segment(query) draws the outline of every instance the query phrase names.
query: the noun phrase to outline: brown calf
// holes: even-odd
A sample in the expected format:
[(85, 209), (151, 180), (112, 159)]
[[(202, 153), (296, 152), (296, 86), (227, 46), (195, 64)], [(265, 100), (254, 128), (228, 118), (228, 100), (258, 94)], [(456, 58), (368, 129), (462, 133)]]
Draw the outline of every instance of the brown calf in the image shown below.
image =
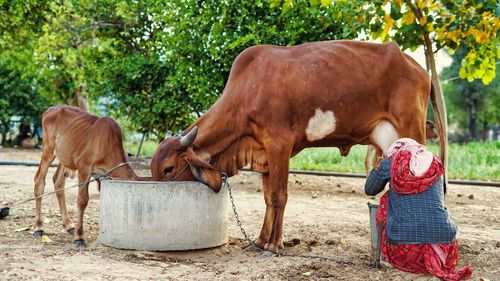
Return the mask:
[[(42, 116), (43, 139), (42, 153), (39, 167), (35, 177), (35, 184), (34, 193), (37, 197), (43, 195), (44, 191), (46, 174), (50, 165), (57, 156), (59, 164), (53, 177), (54, 187), (57, 191), (56, 193), (62, 218), (62, 225), (67, 232), (75, 235), (75, 245), (84, 247), (85, 243), (83, 236), (83, 215), (89, 199), (88, 188), (88, 181), (93, 174), (106, 171), (128, 161), (122, 143), (122, 136), (120, 127), (113, 119), (106, 117), (98, 117), (90, 114), (78, 108), (65, 105), (60, 105), (46, 110)], [(73, 176), (78, 170), (78, 183), (82, 185), (78, 186), (77, 205), (77, 222), (75, 229), (66, 209), (65, 194), (64, 188), (66, 175)], [(139, 180), (139, 178), (127, 164), (109, 173), (112, 178)], [(35, 236), (43, 235), (43, 223), (41, 211), (42, 198), (36, 200)]]

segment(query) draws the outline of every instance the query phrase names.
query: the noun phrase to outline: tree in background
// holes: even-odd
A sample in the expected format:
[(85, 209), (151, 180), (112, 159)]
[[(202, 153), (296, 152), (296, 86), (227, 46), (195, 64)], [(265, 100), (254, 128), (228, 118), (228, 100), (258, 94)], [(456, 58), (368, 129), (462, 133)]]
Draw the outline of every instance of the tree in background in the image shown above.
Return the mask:
[[(161, 1), (146, 0), (142, 1), (100, 0), (89, 1), (64, 0), (60, 1), (20, 1), (0, 2), (2, 15), (11, 20), (0, 23), (3, 33), (12, 37), (18, 34), (25, 34), (30, 43), (26, 49), (32, 58), (23, 62), (25, 72), (32, 71), (36, 76), (35, 92), (48, 97), (52, 103), (66, 103), (86, 108), (87, 100), (95, 105), (104, 104), (111, 113), (138, 131), (149, 132), (161, 138), (167, 130), (177, 131), (185, 128), (198, 117), (221, 95), (233, 61), (242, 50), (252, 45), (261, 44), (293, 45), (305, 42), (340, 38), (341, 23), (334, 20), (332, 12), (312, 5), (306, 0), (298, 0), (295, 7), (284, 13), (279, 9), (269, 9), (272, 0), (244, 1), (229, 0), (223, 1), (209, 1), (187, 0)], [(17, 40), (5, 36), (4, 45), (16, 45)]]
[(306, 0), (297, 2), (298, 8), (284, 13), (279, 9), (269, 9), (270, 1), (193, 1), (178, 0), (165, 3), (157, 3), (153, 1), (147, 5), (132, 2), (115, 9), (114, 23), (128, 28), (121, 30), (108, 30), (107, 34), (100, 35), (113, 37), (111, 52), (100, 54), (99, 58), (105, 67), (99, 67), (93, 72), (96, 76), (89, 85), (93, 93), (106, 99), (112, 112), (127, 116), (136, 130), (150, 132), (162, 138), (167, 130), (176, 131), (184, 129), (204, 112), (221, 95), (233, 61), (240, 52), (251, 45), (259, 44), (296, 45), (304, 42), (340, 38), (341, 23), (333, 21), (333, 15), (329, 11), (310, 6)]
[[(403, 50), (408, 49), (413, 50), (420, 46), (424, 46), (427, 66), (431, 73), (431, 78), (435, 88), (440, 112), (446, 112), (445, 101), (435, 63), (434, 53), (445, 47), (451, 52), (463, 46), (467, 54), (461, 64), (460, 76), (465, 77), (469, 80), (480, 79), (486, 84), (490, 83), (495, 75), (496, 59), (500, 58), (498, 32), (500, 28), (499, 10), (496, 0), (469, 1), (465, 0), (447, 0), (443, 1), (431, 0), (376, 0), (372, 1), (356, 0), (311, 0), (312, 3), (338, 12), (334, 15), (343, 22), (343, 34), (364, 34), (364, 39), (379, 39), (383, 41), (394, 40), (399, 43)], [(294, 0), (274, 0), (274, 3), (282, 4), (284, 8), (294, 4)], [(448, 142), (447, 117), (445, 113), (442, 117), (445, 134), (445, 142)], [(447, 159), (442, 159), (446, 167)]]
[(35, 77), (24, 72), (24, 69), (19, 67), (20, 65), (17, 61), (6, 58), (5, 52), (0, 55), (0, 133), (2, 142), (6, 142), (6, 135), (11, 129), (11, 118), (14, 116), (22, 118), (21, 121), (26, 124), (39, 124), (42, 113), (48, 106), (48, 101), (42, 96), (36, 93), (36, 89), (33, 85), (35, 82)]
[(13, 116), (20, 117), (23, 123), (39, 123), (42, 112), (47, 108), (49, 104), (46, 98), (40, 95), (37, 91), (39, 84), (37, 80), (37, 69), (33, 66), (34, 54), (33, 50), (36, 44), (36, 38), (41, 31), (40, 27), (44, 20), (44, 14), (48, 7), (44, 1), (0, 1), (0, 131), (2, 142), (6, 141), (5, 135), (11, 130), (11, 119)]
[(444, 46), (454, 51), (461, 45), (467, 50), (459, 74), (470, 79), (481, 79), (485, 84), (491, 80), (498, 52), (498, 11), (493, 0), (477, 1), (392, 0), (384, 1), (275, 0), (239, 1), (234, 0), (214, 1), (184, 0), (160, 1), (149, 0), (135, 1), (114, 0), (0, 1), (0, 46), (2, 53), (0, 60), (10, 60), (7, 64), (31, 81), (31, 95), (43, 95), (53, 103), (67, 103), (84, 107), (89, 99), (92, 108), (103, 103), (115, 117), (131, 125), (133, 129), (162, 137), (167, 130), (177, 131), (185, 128), (205, 111), (222, 93), (231, 65), (238, 53), (247, 47), (257, 44), (295, 45), (305, 42), (333, 39), (366, 37), (397, 40), (404, 49), (425, 46), (430, 69), (434, 70), (433, 53)]
[[(449, 110), (448, 112), (451, 122), (458, 124), (460, 128), (467, 132), (463, 140), (486, 140), (487, 133), (491, 125), (500, 124), (500, 113), (497, 106), (500, 105), (500, 79), (494, 79), (491, 84), (485, 85), (479, 81), (470, 82), (466, 79), (460, 79), (459, 72), (464, 58), (467, 53), (463, 50), (459, 50), (452, 56), (453, 60), (452, 64), (448, 67), (444, 69), (441, 75), (445, 82), (443, 87), (446, 94), (446, 98)], [(497, 75), (499, 75), (499, 69), (497, 68)]]

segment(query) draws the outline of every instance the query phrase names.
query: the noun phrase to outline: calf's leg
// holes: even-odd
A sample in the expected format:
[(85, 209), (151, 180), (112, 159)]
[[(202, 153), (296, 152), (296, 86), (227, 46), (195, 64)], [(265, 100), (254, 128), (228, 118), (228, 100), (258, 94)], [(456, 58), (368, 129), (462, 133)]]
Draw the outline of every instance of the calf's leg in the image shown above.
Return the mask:
[(56, 194), (61, 215), (62, 223), (63, 226), (66, 231), (71, 234), (74, 234), (74, 227), (72, 222), (68, 214), (66, 205), (65, 190), (64, 191), (66, 178), (64, 168), (60, 163), (53, 177), (54, 187)]
[[(49, 168), (55, 157), (54, 152), (54, 146), (51, 146), (48, 142), (43, 144), (42, 154), (39, 166), (35, 176), (34, 196), (39, 197), (43, 195), (46, 182), (45, 179)], [(35, 230), (33, 234), (35, 237), (39, 237), (44, 234), (43, 229), (43, 225), (42, 214), (41, 210), (42, 198), (35, 198)]]
[(78, 247), (84, 247), (86, 243), (84, 239), (83, 222), (84, 213), (89, 201), (88, 184), (89, 177), (91, 173), (90, 171), (86, 171), (78, 170), (78, 181), (79, 183), (77, 199), (77, 222), (74, 234), (75, 239), (74, 244)]

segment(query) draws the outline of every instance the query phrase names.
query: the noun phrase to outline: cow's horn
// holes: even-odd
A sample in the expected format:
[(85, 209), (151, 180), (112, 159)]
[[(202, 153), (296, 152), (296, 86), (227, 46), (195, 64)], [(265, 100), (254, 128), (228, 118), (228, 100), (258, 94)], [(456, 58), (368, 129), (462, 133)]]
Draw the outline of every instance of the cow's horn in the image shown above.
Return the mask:
[(196, 125), (189, 133), (181, 138), (180, 142), (182, 147), (185, 148), (191, 145), (194, 141), (197, 135), (198, 129)]

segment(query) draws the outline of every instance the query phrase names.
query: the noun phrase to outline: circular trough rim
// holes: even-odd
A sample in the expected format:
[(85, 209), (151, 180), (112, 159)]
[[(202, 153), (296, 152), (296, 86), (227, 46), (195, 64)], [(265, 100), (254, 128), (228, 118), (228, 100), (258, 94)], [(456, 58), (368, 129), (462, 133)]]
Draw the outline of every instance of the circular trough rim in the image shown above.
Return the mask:
[[(110, 227), (103, 227), (103, 215), (107, 212), (103, 211), (103, 201), (101, 196), (100, 204), (98, 240), (102, 245), (118, 249), (139, 250), (155, 251), (162, 252), (192, 251), (216, 248), (224, 245), (228, 243), (229, 207), (229, 201), (226, 188), (222, 187), (220, 191), (216, 193), (206, 185), (198, 181), (148, 181), (126, 180), (120, 179), (114, 180), (106, 179), (106, 183), (101, 187), (101, 193), (106, 193), (105, 189), (116, 188), (122, 188), (136, 193), (138, 189), (147, 188), (148, 185), (152, 187), (156, 184), (161, 186), (157, 187), (166, 191), (165, 195), (174, 190), (179, 188), (178, 184), (188, 184), (180, 188), (185, 191), (193, 188), (197, 188), (201, 185), (206, 189), (199, 194), (210, 194), (207, 196), (216, 196), (221, 197), (218, 203), (221, 207), (219, 208), (222, 213), (219, 217), (215, 216), (213, 220), (220, 224), (222, 228), (218, 235), (214, 234), (204, 245), (192, 246), (188, 246), (184, 244), (177, 244), (177, 241), (153, 246), (149, 245), (138, 245), (145, 242), (138, 240), (130, 241), (130, 243), (110, 238), (118, 234), (121, 230), (112, 229), (110, 234)], [(108, 222), (118, 218), (107, 218)], [(111, 186), (115, 184), (125, 184), (120, 186)], [(180, 205), (175, 208), (181, 208), (185, 206)], [(207, 232), (199, 231), (199, 235)], [(136, 233), (144, 233), (141, 231), (136, 231)], [(206, 212), (200, 212), (200, 216)], [(124, 224), (123, 229), (128, 228)], [(138, 198), (136, 202), (141, 200)], [(175, 227), (170, 228), (175, 230)], [(109, 196), (113, 196), (111, 193)]]

